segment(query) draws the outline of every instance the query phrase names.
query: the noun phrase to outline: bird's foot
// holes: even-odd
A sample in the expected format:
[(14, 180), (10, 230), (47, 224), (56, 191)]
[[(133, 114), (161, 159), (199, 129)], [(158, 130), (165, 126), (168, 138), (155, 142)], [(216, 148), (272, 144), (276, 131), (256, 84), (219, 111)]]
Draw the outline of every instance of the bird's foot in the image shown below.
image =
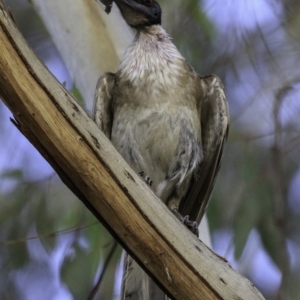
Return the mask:
[(177, 209), (172, 210), (172, 211), (179, 220), (194, 234), (198, 237), (199, 237), (199, 234), (198, 225), (196, 221), (193, 221), (189, 220), (189, 215), (183, 216), (179, 213)]
[(152, 182), (153, 183), (151, 179), (148, 175), (144, 175), (146, 174), (142, 171), (138, 173), (140, 174), (139, 175), (143, 178), (147, 185), (152, 186)]
[(199, 234), (198, 225), (196, 221), (193, 221), (189, 220), (189, 216), (187, 215), (183, 217), (183, 223), (190, 231), (198, 237), (199, 237)]

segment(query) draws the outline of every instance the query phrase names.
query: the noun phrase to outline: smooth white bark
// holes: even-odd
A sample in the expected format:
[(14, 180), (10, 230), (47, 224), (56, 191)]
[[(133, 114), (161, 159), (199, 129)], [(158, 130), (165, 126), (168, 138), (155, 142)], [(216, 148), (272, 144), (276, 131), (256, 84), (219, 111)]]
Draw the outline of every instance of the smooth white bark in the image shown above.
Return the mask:
[(58, 1), (32, 0), (33, 4), (48, 30), (70, 73), (74, 83), (84, 97), (88, 110), (91, 111), (96, 83), (101, 74), (107, 71), (114, 72), (116, 71), (121, 57), (133, 37), (132, 30), (126, 25), (115, 4), (109, 16), (104, 12), (103, 7), (94, 0), (62, 0)]

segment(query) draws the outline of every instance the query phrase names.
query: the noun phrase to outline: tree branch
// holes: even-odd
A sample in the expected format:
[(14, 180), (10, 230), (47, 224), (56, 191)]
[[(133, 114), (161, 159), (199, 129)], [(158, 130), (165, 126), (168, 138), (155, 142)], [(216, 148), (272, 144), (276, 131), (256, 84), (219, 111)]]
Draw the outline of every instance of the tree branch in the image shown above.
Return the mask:
[(50, 163), (67, 185), (104, 224), (113, 234), (122, 245), (159, 284), (167, 294), (176, 299), (264, 299), (257, 290), (249, 281), (235, 272), (224, 259), (217, 256), (183, 226), (126, 163), (75, 100), (56, 80), (36, 57), (24, 40), (13, 23), (0, 0), (0, 96), (14, 115), (16, 124), (19, 129)]

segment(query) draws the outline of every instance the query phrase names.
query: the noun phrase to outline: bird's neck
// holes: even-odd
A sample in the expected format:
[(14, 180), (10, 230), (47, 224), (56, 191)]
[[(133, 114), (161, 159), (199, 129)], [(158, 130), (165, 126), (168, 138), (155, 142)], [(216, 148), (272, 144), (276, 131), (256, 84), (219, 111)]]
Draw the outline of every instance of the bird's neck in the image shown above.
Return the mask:
[(133, 84), (140, 84), (141, 81), (159, 81), (162, 85), (173, 84), (172, 80), (175, 80), (179, 75), (184, 59), (172, 42), (170, 37), (160, 25), (153, 25), (138, 31), (133, 41), (128, 47), (120, 64), (119, 71), (121, 76), (127, 79)]

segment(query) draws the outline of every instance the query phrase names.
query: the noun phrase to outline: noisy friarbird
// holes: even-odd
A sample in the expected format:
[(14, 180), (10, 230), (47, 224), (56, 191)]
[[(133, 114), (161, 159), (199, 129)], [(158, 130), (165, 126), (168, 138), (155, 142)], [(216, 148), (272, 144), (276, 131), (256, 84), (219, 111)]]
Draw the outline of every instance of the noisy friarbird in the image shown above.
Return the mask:
[[(215, 75), (199, 76), (179, 52), (169, 36), (161, 26), (161, 8), (155, 0), (100, 0), (106, 5), (106, 11), (110, 11), (113, 2), (115, 2), (128, 25), (136, 29), (136, 36), (125, 52), (116, 73), (106, 73), (101, 76), (98, 82), (95, 95), (94, 118), (95, 122), (111, 141), (115, 147), (133, 169), (144, 177), (158, 197), (189, 227), (192, 231), (197, 232), (195, 224), (200, 222), (204, 214), (211, 195), (219, 168), (228, 132), (229, 118), (228, 107), (223, 86), (219, 78)], [(133, 297), (134, 291), (128, 291), (129, 299), (147, 299), (142, 293)], [(136, 284), (142, 279), (139, 275), (134, 275)], [(164, 299), (156, 295), (149, 299)]]

